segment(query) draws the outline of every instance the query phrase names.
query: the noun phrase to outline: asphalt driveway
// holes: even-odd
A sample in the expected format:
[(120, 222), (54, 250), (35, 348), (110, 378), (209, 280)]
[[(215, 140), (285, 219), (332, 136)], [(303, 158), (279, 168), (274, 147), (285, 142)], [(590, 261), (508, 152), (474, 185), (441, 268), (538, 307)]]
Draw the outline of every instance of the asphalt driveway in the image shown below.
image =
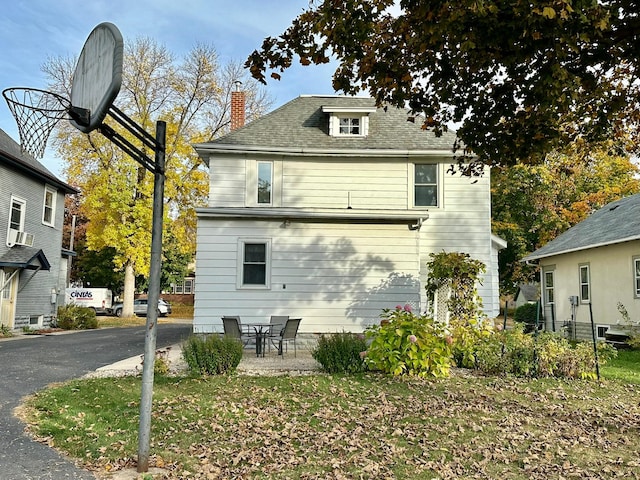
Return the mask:
[[(53, 450), (28, 438), (24, 433), (24, 426), (13, 414), (14, 408), (20, 405), (22, 398), (39, 390), (51, 383), (77, 378), (106, 365), (144, 353), (145, 327), (130, 327), (95, 330), (40, 336), (28, 336), (0, 341), (0, 478), (9, 480), (36, 479), (96, 479), (93, 475), (79, 468)], [(191, 333), (191, 323), (158, 324), (157, 337), (157, 347), (162, 348), (178, 343)]]

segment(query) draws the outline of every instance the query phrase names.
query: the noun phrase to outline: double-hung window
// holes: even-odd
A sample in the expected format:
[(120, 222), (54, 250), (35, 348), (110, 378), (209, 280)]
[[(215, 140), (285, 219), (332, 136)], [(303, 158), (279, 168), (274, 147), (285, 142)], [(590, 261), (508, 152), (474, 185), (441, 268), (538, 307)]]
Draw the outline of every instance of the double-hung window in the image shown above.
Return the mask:
[(579, 265), (580, 298), (581, 303), (590, 303), (590, 273), (588, 264)]
[(240, 239), (238, 247), (238, 274), (237, 288), (270, 288), (270, 240), (258, 239)]
[(273, 167), (273, 164), (270, 162), (257, 162), (257, 204), (272, 204)]
[(438, 207), (438, 164), (414, 164), (414, 207)]
[(9, 229), (13, 230), (22, 231), (24, 230), (25, 213), (26, 207), (26, 203), (24, 200), (11, 196), (11, 203), (9, 219)]
[(634, 257), (633, 260), (634, 283), (634, 295), (636, 298), (640, 298), (640, 257)]
[(56, 190), (50, 187), (46, 186), (44, 191), (43, 214), (42, 220), (43, 224), (50, 226), (55, 226), (55, 216), (56, 194)]

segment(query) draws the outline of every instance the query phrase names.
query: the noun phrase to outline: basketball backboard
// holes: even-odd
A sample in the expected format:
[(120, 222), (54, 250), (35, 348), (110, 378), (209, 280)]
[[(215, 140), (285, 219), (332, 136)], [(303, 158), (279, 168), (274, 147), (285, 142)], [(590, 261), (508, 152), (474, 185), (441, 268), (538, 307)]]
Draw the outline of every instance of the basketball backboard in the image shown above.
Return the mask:
[(89, 35), (80, 54), (72, 79), (71, 100), (72, 110), (83, 109), (88, 115), (74, 115), (70, 122), (79, 130), (84, 133), (88, 133), (100, 126), (119, 92), (122, 80), (123, 52), (123, 38), (117, 27), (111, 23), (105, 22), (96, 26)]

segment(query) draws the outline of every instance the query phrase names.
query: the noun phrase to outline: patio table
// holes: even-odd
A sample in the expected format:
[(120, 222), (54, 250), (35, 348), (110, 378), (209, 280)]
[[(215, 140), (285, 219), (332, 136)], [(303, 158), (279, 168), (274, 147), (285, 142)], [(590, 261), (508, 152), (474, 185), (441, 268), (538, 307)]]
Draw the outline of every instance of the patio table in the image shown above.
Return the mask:
[(256, 355), (257, 357), (261, 356), (264, 357), (264, 353), (266, 341), (270, 332), (271, 328), (278, 328), (278, 332), (284, 325), (280, 323), (270, 323), (258, 322), (256, 323), (252, 322), (250, 323), (244, 323), (242, 325), (247, 327), (249, 333), (252, 327), (255, 333), (256, 341)]

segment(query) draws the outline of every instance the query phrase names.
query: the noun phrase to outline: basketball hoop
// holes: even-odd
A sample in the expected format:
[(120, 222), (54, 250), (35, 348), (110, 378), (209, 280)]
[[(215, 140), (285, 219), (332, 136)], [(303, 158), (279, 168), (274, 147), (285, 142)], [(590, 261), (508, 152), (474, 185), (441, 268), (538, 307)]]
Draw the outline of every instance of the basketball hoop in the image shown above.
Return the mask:
[(33, 88), (20, 87), (6, 88), (2, 93), (17, 123), (22, 151), (30, 154), (35, 158), (43, 158), (47, 141), (52, 130), (62, 118), (70, 118), (71, 102), (62, 96), (52, 92)]

